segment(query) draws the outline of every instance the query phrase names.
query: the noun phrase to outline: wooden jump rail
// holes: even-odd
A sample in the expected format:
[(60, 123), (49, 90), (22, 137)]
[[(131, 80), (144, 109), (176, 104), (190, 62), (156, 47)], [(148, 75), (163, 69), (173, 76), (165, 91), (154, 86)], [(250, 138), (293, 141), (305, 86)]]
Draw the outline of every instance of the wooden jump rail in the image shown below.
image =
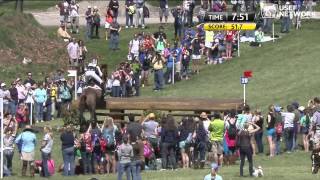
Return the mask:
[[(168, 111), (167, 115), (168, 114), (175, 116), (197, 116), (203, 111), (207, 112), (216, 111), (224, 111), (234, 109), (238, 109), (243, 103), (243, 99), (227, 99), (223, 100), (221, 99), (199, 98), (146, 98), (135, 97), (131, 98), (107, 98), (106, 103), (106, 109), (111, 111), (108, 113), (97, 113), (98, 116), (127, 116), (131, 115), (135, 116), (139, 116), (143, 113), (129, 113), (124, 111), (129, 110), (141, 110), (139, 111), (148, 110), (153, 110)], [(172, 113), (172, 111), (189, 111), (189, 113), (176, 113)], [(195, 112), (192, 114), (190, 114), (190, 111)]]

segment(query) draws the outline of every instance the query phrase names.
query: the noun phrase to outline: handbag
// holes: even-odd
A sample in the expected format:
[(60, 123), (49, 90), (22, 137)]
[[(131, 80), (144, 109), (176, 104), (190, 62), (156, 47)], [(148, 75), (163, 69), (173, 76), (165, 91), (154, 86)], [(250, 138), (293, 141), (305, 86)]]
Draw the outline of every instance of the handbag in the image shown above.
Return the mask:
[(48, 170), (51, 176), (54, 175), (55, 171), (55, 164), (53, 159), (49, 159), (47, 162)]

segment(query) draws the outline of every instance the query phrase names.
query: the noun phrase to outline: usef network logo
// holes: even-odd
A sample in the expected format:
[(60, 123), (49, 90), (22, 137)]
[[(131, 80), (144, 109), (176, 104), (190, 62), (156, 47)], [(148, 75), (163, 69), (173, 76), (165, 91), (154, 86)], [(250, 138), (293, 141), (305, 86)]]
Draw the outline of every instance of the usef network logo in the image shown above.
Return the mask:
[(291, 19), (296, 18), (303, 18), (301, 19), (310, 18), (316, 15), (314, 11), (306, 10), (301, 10), (301, 6), (300, 8), (296, 5), (286, 4), (282, 5), (274, 4), (264, 4), (263, 6), (262, 4), (261, 14), (263, 18), (273, 18), (290, 17)]

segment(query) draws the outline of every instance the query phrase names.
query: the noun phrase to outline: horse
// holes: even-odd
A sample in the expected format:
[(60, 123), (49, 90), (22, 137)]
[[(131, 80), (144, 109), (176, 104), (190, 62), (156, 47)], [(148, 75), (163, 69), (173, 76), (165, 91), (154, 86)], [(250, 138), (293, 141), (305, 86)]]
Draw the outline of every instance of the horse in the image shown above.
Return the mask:
[(90, 122), (97, 121), (96, 112), (97, 103), (100, 101), (101, 101), (102, 94), (102, 90), (91, 86), (88, 86), (90, 87), (85, 88), (82, 93), (79, 99), (79, 105), (80, 121), (80, 125), (85, 119), (83, 115), (83, 114), (86, 109), (89, 110), (90, 114)]

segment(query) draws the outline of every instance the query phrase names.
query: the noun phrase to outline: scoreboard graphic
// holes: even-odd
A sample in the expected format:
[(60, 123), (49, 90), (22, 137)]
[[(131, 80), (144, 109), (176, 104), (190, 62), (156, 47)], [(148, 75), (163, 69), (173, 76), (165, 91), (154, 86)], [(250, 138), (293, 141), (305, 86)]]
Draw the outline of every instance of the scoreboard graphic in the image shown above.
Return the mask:
[(255, 12), (237, 12), (239, 13), (233, 12), (205, 12), (202, 14), (204, 22), (204, 29), (209, 31), (222, 30), (233, 30), (237, 31), (242, 30), (255, 30), (256, 28), (256, 23), (254, 23), (255, 17)]

